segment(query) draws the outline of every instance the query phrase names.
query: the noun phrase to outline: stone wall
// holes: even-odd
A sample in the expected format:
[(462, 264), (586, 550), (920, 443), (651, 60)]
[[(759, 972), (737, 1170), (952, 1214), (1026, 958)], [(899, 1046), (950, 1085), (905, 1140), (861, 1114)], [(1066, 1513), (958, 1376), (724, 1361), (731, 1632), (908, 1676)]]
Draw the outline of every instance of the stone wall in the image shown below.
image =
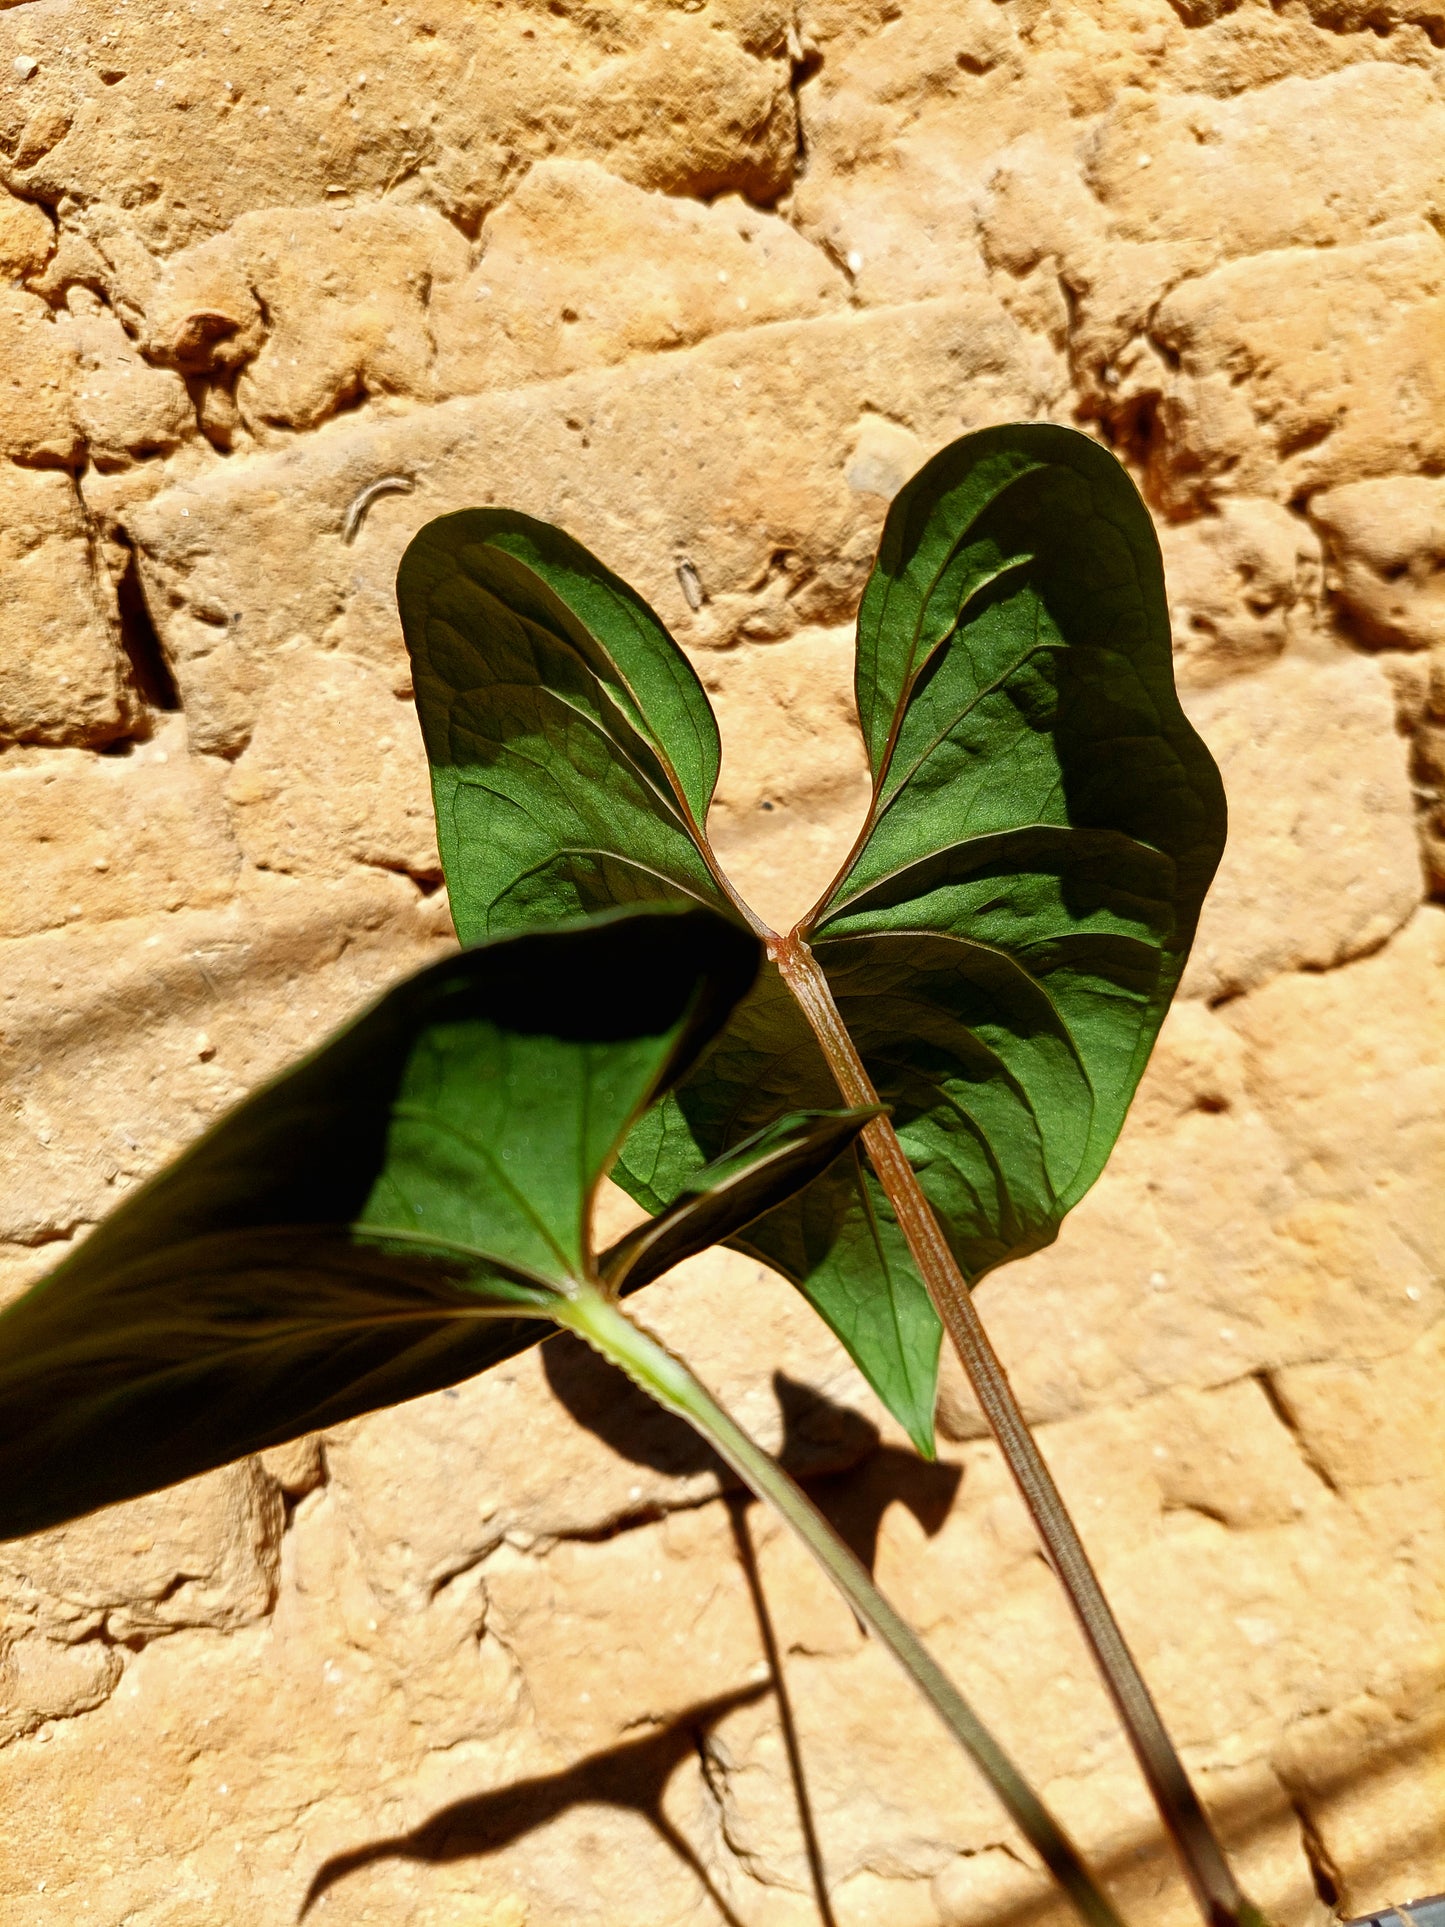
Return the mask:
[[(654, 599), (713, 692), (727, 736), (717, 841), (763, 912), (782, 916), (845, 848), (864, 790), (849, 694), (849, 624), (889, 495), (930, 450), (968, 427), (1024, 416), (1090, 425), (1131, 463), (1160, 522), (1187, 703), (1226, 771), (1233, 835), (1188, 978), (1114, 1161), (1054, 1249), (985, 1282), (979, 1297), (1162, 1703), (1251, 1886), (1287, 1927), (1445, 1885), (1444, 914), (1445, 522), (1445, 7), (1432, 0), (658, 0), (23, 0), (0, 11), (0, 1168), (0, 1281), (18, 1290), (225, 1106), (450, 937), (391, 582), (407, 537), (444, 509), (500, 501), (561, 521)], [(678, 1436), (560, 1342), (486, 1379), (0, 1551), (0, 1914), (9, 1927), (277, 1927), (297, 1920), (437, 1927), (1040, 1927), (1063, 1918), (990, 1798), (810, 1569)], [(753, 1265), (713, 1256), (648, 1294), (651, 1317), (794, 1464), (1110, 1873), (1137, 1922), (1191, 1918), (1120, 1740), (967, 1394), (946, 1384), (940, 1464), (915, 1460), (802, 1302)]]

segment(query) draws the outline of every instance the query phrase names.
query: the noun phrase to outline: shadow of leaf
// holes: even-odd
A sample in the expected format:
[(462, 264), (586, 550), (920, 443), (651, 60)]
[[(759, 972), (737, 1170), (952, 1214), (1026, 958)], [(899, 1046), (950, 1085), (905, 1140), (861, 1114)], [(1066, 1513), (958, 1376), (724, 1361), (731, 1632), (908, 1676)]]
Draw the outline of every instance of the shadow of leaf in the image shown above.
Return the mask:
[(380, 1861), (399, 1859), (437, 1864), (491, 1855), (572, 1808), (586, 1804), (627, 1808), (643, 1816), (697, 1879), (728, 1927), (742, 1927), (692, 1846), (665, 1815), (662, 1802), (672, 1776), (685, 1761), (696, 1756), (707, 1731), (729, 1713), (773, 1691), (768, 1680), (699, 1703), (659, 1729), (591, 1755), (554, 1774), (532, 1777), (449, 1804), (412, 1831), (383, 1838), (329, 1858), (314, 1875), (297, 1919), (304, 1919), (325, 1893), (347, 1877)]

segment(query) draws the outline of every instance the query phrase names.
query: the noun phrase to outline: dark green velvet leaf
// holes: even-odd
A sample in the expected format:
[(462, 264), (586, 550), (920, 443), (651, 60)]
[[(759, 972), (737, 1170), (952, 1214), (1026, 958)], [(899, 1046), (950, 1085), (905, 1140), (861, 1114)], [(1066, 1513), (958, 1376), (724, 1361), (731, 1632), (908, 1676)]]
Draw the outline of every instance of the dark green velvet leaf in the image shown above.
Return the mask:
[(692, 669), (650, 607), (561, 531), (509, 510), (469, 510), (439, 518), (423, 529), (407, 549), (398, 575), (399, 602), (432, 776), (440, 846), (457, 931), (463, 942), (627, 902), (673, 899), (730, 907), (702, 845), (702, 830), (719, 771), (719, 738), (710, 705)]
[(1038, 425), (991, 429), (959, 441), (933, 459), (894, 501), (859, 617), (857, 696), (874, 776), (874, 800), (849, 865), (804, 930), (965, 1272), (971, 1277), (1046, 1243), (1104, 1166), (1180, 975), (1224, 840), (1225, 804), (1217, 769), (1177, 703), (1161, 561), (1149, 516), (1124, 470), (1104, 448), (1070, 429)]
[[(1180, 974), (1224, 834), (1219, 776), (1176, 701), (1160, 557), (1147, 512), (1124, 471), (1098, 444), (1068, 429), (1024, 424), (964, 437), (932, 460), (895, 500), (860, 614), (856, 693), (875, 784), (868, 820), (840, 877), (802, 927), (957, 1256), (969, 1278), (1048, 1242), (1106, 1160)], [(684, 783), (682, 745), (715, 740), (710, 728), (633, 700), (625, 713), (638, 738), (605, 719), (607, 690), (686, 687), (691, 719), (706, 701), (661, 623), (581, 549), (537, 525), (492, 513), (433, 524), (446, 537), (403, 565), (401, 591), (436, 784), (444, 860), (463, 935), (656, 891), (725, 903), (726, 886), (700, 833), (699, 799), (712, 780)], [(728, 1240), (778, 1268), (806, 1292), (922, 1449), (930, 1450), (939, 1325), (881, 1188), (855, 1150), (792, 1198)], [(614, 1175), (652, 1211), (666, 1210), (716, 1160), (787, 1111), (836, 1105), (837, 1087), (811, 1031), (770, 962), (704, 1060), (631, 1134)], [(566, 703), (515, 705), (511, 684), (563, 676), (582, 677), (600, 722), (578, 739)], [(500, 541), (518, 555), (526, 538), (526, 578), (491, 559)], [(513, 855), (516, 816), (527, 822), (526, 864)]]
[(108, 1219), (66, 1261), (0, 1316), (0, 1538), (20, 1535), (210, 1468), (253, 1450), (464, 1378), (544, 1335), (548, 1303), (590, 1264), (586, 1232), (593, 1190), (637, 1114), (693, 1061), (755, 976), (759, 945), (746, 931), (708, 911), (656, 907), (473, 948), (400, 985), (315, 1053), (251, 1097)]

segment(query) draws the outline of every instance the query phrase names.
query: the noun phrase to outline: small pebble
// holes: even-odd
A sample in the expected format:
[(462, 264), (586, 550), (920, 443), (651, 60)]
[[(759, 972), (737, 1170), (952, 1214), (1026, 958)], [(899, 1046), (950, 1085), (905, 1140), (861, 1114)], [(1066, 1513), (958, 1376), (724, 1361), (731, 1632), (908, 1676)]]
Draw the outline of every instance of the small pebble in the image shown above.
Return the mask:
[(23, 54), (15, 57), (13, 64), (14, 73), (23, 81), (32, 77), (38, 69), (39, 65), (38, 59), (31, 55)]

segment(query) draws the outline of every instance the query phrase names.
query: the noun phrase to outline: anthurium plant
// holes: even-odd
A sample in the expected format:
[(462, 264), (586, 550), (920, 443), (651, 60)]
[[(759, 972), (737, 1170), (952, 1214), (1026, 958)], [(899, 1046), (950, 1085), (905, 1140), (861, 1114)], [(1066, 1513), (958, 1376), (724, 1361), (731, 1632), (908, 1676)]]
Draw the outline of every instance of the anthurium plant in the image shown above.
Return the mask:
[[(1209, 1927), (1257, 1927), (1137, 1670), (975, 1311), (969, 1289), (988, 1270), (1046, 1244), (1104, 1166), (1180, 976), (1225, 831), (1219, 775), (1177, 703), (1158, 547), (1143, 503), (1112, 455), (1073, 430), (1028, 424), (968, 435), (932, 459), (894, 501), (858, 618), (857, 701), (873, 779), (868, 815), (838, 875), (792, 931), (768, 930), (729, 882), (706, 835), (721, 746), (706, 694), (682, 651), (644, 600), (564, 532), (507, 509), (471, 509), (432, 521), (409, 546), (397, 579), (460, 954), (413, 979), (218, 1125), (0, 1318), (0, 1534), (23, 1533), (472, 1374), (558, 1327), (575, 1331), (701, 1432), (740, 1478), (776, 1507), (933, 1703), (1088, 1921), (1118, 1918), (1066, 1836), (811, 1503), (621, 1301), (689, 1255), (720, 1242), (757, 1256), (805, 1294), (924, 1453), (931, 1454), (940, 1336), (955, 1343), (1103, 1673)], [(609, 1172), (650, 1215), (609, 1251), (591, 1247), (592, 1200)]]

